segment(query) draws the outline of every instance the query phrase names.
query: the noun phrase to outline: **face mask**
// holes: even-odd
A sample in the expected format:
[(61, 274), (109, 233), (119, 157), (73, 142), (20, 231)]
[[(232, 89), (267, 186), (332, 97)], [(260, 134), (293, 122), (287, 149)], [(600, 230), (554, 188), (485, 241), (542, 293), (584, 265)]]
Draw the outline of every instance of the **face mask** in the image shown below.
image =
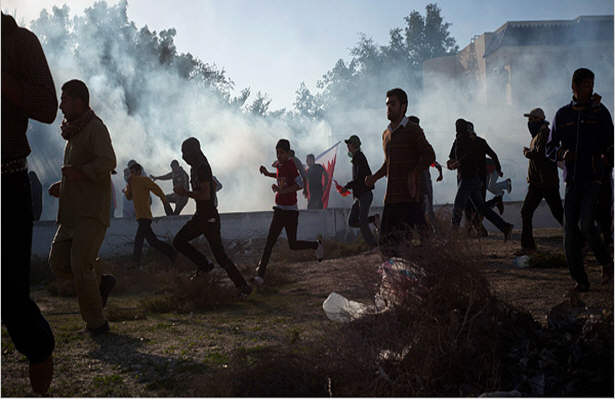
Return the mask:
[(542, 121), (528, 121), (528, 128), (532, 137), (534, 137), (538, 134), (543, 123)]

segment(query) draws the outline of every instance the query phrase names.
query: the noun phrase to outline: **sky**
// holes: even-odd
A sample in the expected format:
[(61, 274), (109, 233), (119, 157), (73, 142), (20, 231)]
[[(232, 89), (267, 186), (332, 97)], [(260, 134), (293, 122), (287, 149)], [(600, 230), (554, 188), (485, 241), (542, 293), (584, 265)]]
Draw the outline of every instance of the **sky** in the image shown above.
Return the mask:
[[(381, 1), (357, 0), (263, 1), (239, 0), (224, 1), (184, 0), (128, 0), (128, 17), (139, 27), (146, 25), (152, 30), (174, 28), (178, 31), (175, 40), (178, 51), (189, 52), (203, 60), (224, 69), (234, 82), (237, 94), (242, 88), (249, 87), (254, 91), (266, 92), (272, 100), (271, 109), (292, 108), (298, 86), (303, 81), (311, 88), (341, 58), (349, 60), (349, 51), (357, 42), (362, 32), (380, 44), (388, 43), (389, 29), (404, 26), (404, 18), (414, 9), (424, 14), (426, 4), (434, 1), (394, 0)], [(571, 19), (581, 15), (613, 15), (613, 0), (515, 0), (441, 0), (436, 2), (441, 9), (444, 21), (451, 23), (450, 32), (461, 49), (465, 47), (474, 35), (496, 30), (507, 21), (519, 20)], [(29, 24), (42, 10), (68, 3), (72, 13), (80, 13), (95, 1), (89, 0), (2, 0), (1, 8), (16, 16), (19, 23)]]

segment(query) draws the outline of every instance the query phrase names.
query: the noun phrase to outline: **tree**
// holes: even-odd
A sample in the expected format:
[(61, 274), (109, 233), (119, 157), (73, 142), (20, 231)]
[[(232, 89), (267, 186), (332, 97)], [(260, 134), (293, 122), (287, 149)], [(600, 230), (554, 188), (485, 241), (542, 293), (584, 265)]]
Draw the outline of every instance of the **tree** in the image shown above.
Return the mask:
[[(339, 59), (331, 70), (327, 71), (316, 84), (320, 92), (312, 93), (302, 83), (297, 91), (297, 98), (294, 108), (302, 115), (314, 118), (326, 118), (327, 113), (340, 109), (351, 107), (378, 107), (382, 102), (383, 92), (393, 87), (402, 87), (409, 91), (417, 92), (422, 89), (422, 65), (425, 60), (435, 57), (454, 54), (459, 50), (449, 32), (450, 23), (444, 23), (440, 8), (435, 4), (427, 4), (425, 17), (415, 10), (404, 18), (405, 27), (401, 28), (397, 27), (390, 30), (388, 44), (380, 46), (364, 34), (360, 34), (359, 41), (350, 51), (351, 59), (349, 63)], [(318, 113), (312, 112), (314, 99), (318, 99)]]

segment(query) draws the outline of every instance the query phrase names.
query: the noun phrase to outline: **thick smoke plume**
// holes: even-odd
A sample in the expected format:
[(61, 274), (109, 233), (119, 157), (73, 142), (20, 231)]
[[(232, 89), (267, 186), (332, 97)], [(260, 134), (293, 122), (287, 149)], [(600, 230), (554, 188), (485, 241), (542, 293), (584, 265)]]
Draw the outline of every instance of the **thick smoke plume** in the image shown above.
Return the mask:
[[(174, 28), (157, 33), (138, 27), (127, 18), (127, 2), (123, 1), (113, 7), (99, 1), (80, 15), (70, 18), (68, 6), (44, 12), (28, 26), (39, 36), (46, 54), (58, 92), (62, 83), (73, 78), (83, 79), (91, 90), (91, 106), (109, 128), (118, 160), (118, 175), (113, 176), (118, 202), (117, 216), (121, 213), (122, 170), (130, 158), (139, 161), (148, 173), (157, 175), (168, 172), (170, 160), (177, 159), (187, 169), (181, 158), (180, 146), (185, 137), (194, 136), (199, 139), (215, 174), (225, 187), (218, 195), (220, 212), (268, 210), (273, 205), (272, 182), (258, 174), (258, 165), (270, 166), (275, 157), (274, 143), (280, 138), (288, 138), (302, 161), (308, 153), (317, 154), (332, 144), (353, 134), (359, 135), (373, 172), (383, 163), (381, 135), (388, 123), (385, 113), (385, 91), (394, 87), (402, 87), (408, 92), (410, 103), (407, 115), (417, 115), (442, 165), (446, 162), (454, 136), (454, 122), (458, 117), (472, 121), (478, 134), (485, 137), (499, 156), (506, 176), (513, 179), (513, 192), (507, 199), (522, 200), (526, 191), (527, 160), (522, 156), (522, 147), (528, 145), (530, 139), (523, 114), (540, 105), (550, 121), (558, 108), (571, 100), (570, 81), (574, 69), (585, 65), (596, 72), (596, 89), (609, 109), (613, 108), (613, 37), (604, 37), (603, 31), (576, 30), (573, 37), (559, 37), (557, 46), (529, 46), (520, 42), (510, 81), (512, 99), (508, 104), (505, 96), (479, 90), (485, 84), (492, 90), (501, 86), (490, 71), (488, 81), (482, 81), (472, 74), (454, 77), (443, 75), (422, 76), (421, 66), (400, 63), (392, 65), (365, 62), (356, 68), (358, 61), (375, 59), (372, 54), (411, 45), (411, 31), (392, 30), (390, 46), (378, 46), (363, 35), (347, 62), (340, 61), (322, 79), (315, 94), (298, 87), (296, 110), (268, 111), (267, 95), (250, 96), (249, 89), (232, 98), (233, 82), (217, 66), (202, 62), (188, 53), (178, 54), (173, 43)], [(33, 152), (29, 163), (46, 185), (59, 178), (64, 143), (59, 134), (60, 114), (52, 126), (31, 122), (28, 135)], [(446, 171), (444, 182), (435, 183), (436, 172), (433, 168), (435, 203), (452, 203), (456, 187), (455, 173)], [(339, 148), (335, 177), (341, 184), (350, 179), (351, 167), (343, 142)], [(57, 207), (56, 201), (45, 195), (43, 219), (54, 219)], [(330, 207), (350, 207), (350, 200), (342, 198), (332, 189)], [(384, 179), (376, 185), (374, 205), (381, 205), (385, 184)], [(159, 201), (154, 201), (154, 215), (163, 215)], [(170, 182), (160, 182), (166, 193), (171, 190)], [(452, 40), (447, 45), (451, 52), (457, 51)], [(414, 21), (421, 16), (413, 13), (406, 21)], [(195, 210), (192, 201), (183, 213)], [(300, 206), (305, 203), (299, 192)], [(355, 67), (355, 76), (348, 72)]]

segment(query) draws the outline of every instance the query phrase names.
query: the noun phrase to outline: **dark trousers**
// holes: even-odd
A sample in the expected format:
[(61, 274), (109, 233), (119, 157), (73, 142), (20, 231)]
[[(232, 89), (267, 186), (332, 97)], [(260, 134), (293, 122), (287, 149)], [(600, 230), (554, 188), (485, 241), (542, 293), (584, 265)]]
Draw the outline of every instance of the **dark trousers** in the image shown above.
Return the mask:
[(461, 221), (463, 211), (469, 201), (471, 202), (478, 213), (486, 218), (496, 226), (500, 231), (504, 232), (508, 224), (491, 209), (485, 206), (482, 188), (482, 183), (479, 177), (468, 179), (462, 179), (459, 184), (458, 190), (455, 198), (453, 211), (452, 224), (455, 226), (459, 226)]
[(149, 245), (163, 253), (172, 260), (174, 260), (176, 256), (176, 251), (172, 246), (158, 239), (151, 228), (152, 219), (138, 219), (138, 228), (136, 234), (134, 243), (133, 256), (135, 262), (140, 263), (144, 240), (147, 240)]
[(1, 281), (2, 299), (2, 321), (5, 325), (16, 349), (27, 357), (30, 362), (36, 363), (44, 361), (51, 355), (55, 345), (53, 333), (48, 323), (42, 315), (37, 305), (30, 297), (30, 265), (32, 234), (32, 207), (30, 186), (27, 171), (2, 175), (1, 181), (2, 197), (1, 259), (2, 271)]
[(227, 255), (223, 247), (220, 230), (220, 218), (218, 214), (213, 217), (207, 217), (198, 215), (194, 215), (192, 219), (186, 223), (176, 235), (173, 242), (174, 247), (188, 258), (201, 269), (210, 270), (213, 266), (206, 256), (193, 247), (189, 242), (201, 235), (205, 236), (216, 261), (227, 273), (231, 280), (237, 288), (244, 288), (248, 285), (245, 280), (234, 264)]
[(372, 191), (367, 191), (360, 194), (358, 198), (355, 199), (348, 218), (348, 223), (350, 227), (356, 228), (360, 228), (363, 238), (368, 245), (373, 248), (378, 245), (369, 226), (370, 223), (374, 223), (375, 219), (375, 216), (369, 216), (369, 211), (373, 198)]
[(310, 196), (307, 207), (309, 209), (323, 209), (324, 207), (322, 200), (323, 193), (321, 192), (313, 192), (315, 193), (310, 193)]
[(595, 223), (595, 215), (596, 205), (601, 188), (599, 183), (593, 182), (578, 184), (567, 184), (564, 205), (564, 244), (566, 257), (572, 279), (581, 284), (589, 284), (588, 279), (584, 269), (583, 250), (584, 239), (588, 241), (597, 260), (604, 267), (612, 266), (612, 261), (601, 238)]
[(417, 229), (426, 235), (425, 205), (421, 202), (404, 202), (406, 203), (385, 204), (383, 211), (380, 232), (380, 241), (379, 245), (382, 253), (386, 256), (394, 256), (399, 255), (399, 249), (404, 243), (408, 243), (410, 231), (412, 229)]
[(558, 187), (553, 187), (544, 189), (530, 183), (528, 190), (521, 209), (522, 223), (521, 245), (523, 249), (535, 249), (536, 247), (533, 235), (532, 219), (533, 215), (543, 198), (544, 198), (551, 211), (552, 214), (559, 223), (563, 226), (563, 216), (564, 212)]
[(285, 229), (290, 250), (297, 250), (316, 249), (319, 243), (315, 241), (309, 241), (297, 240), (297, 232), (299, 211), (293, 210), (284, 210), (274, 207), (273, 217), (270, 225), (265, 247), (257, 270), (259, 276), (264, 277), (273, 247), (277, 240), (283, 229)]

